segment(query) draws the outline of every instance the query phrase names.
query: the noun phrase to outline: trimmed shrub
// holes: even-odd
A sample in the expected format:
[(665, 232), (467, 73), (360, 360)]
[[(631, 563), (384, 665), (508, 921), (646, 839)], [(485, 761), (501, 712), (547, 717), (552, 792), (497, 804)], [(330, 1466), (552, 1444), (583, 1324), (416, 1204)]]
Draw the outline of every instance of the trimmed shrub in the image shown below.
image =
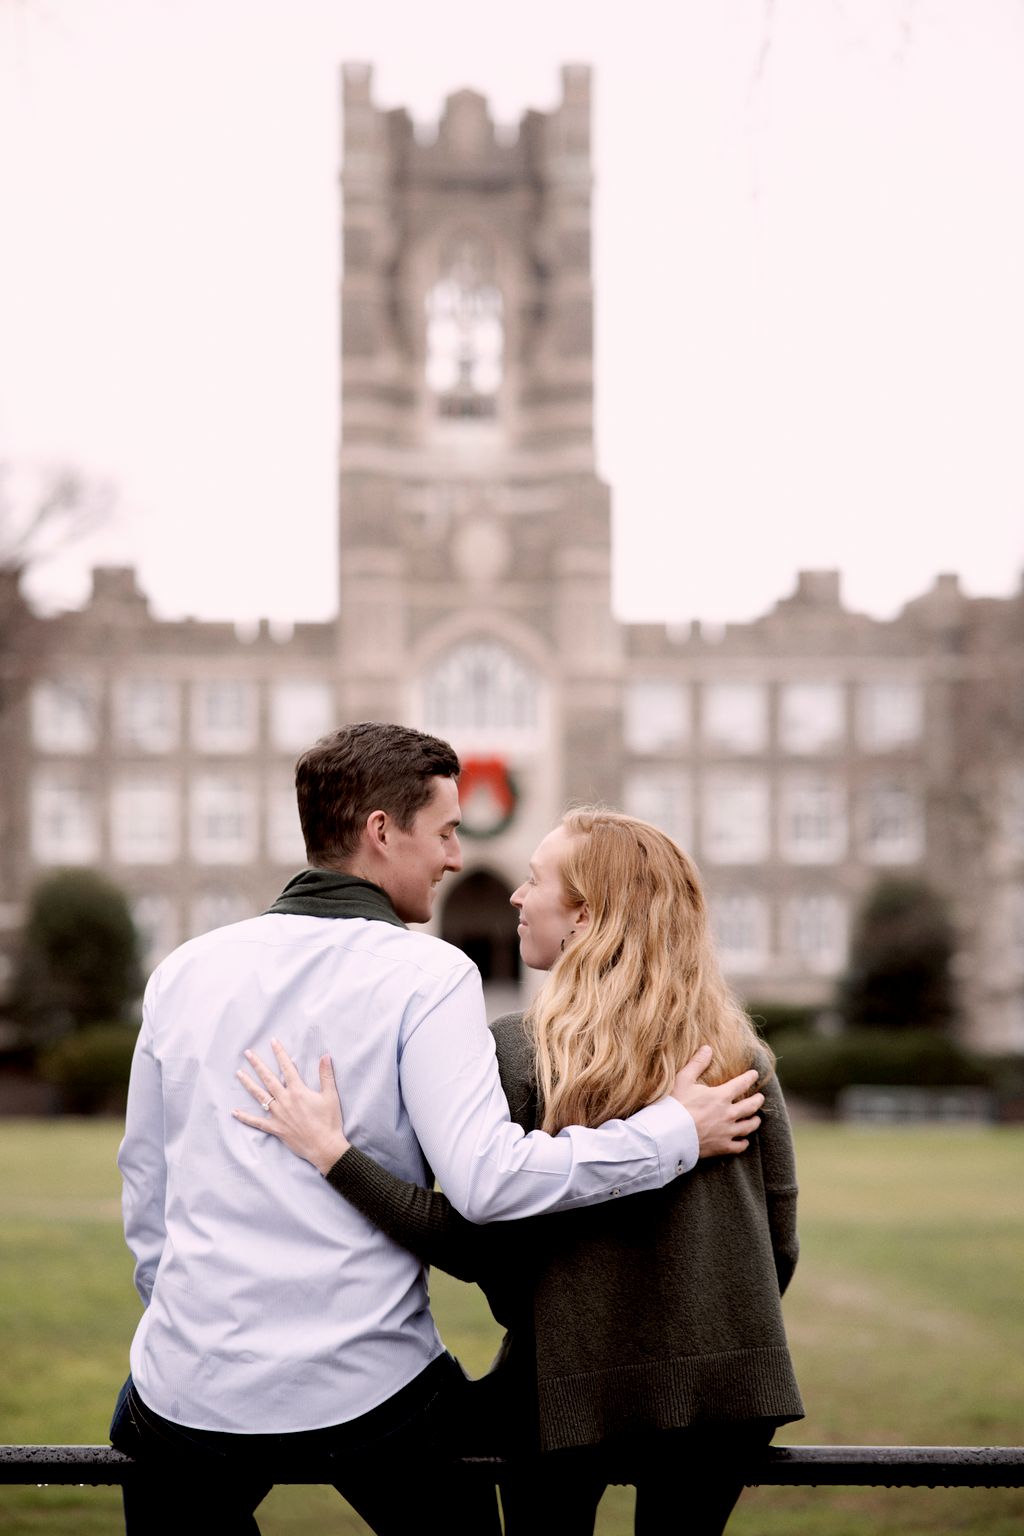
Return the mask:
[(746, 1009), (761, 1035), (774, 1046), (775, 1038), (782, 1033), (797, 1035), (809, 1034), (813, 1029), (822, 1010), (815, 1006), (766, 1001), (751, 1001), (745, 1004)]
[(1024, 1124), (1024, 1053), (1012, 1053), (984, 1057), (990, 1085), (996, 1100), (998, 1117), (1007, 1123)]
[(91, 869), (56, 869), (40, 881), (33, 892), (21, 938), (12, 989), (11, 1015), (23, 1026), (26, 1038), (41, 1049), (53, 1044), (64, 1035), (101, 1022), (130, 1018), (142, 990), (138, 939), (125, 896), (114, 883)]
[(836, 1007), (850, 1029), (874, 1028), (882, 1030), (945, 1030), (954, 1022), (957, 1010), (952, 965), (956, 942), (945, 899), (918, 878), (889, 878), (879, 881), (867, 895), (854, 926), (848, 967), (837, 988)]
[(778, 1060), (778, 1076), (784, 1092), (831, 1108), (840, 1090), (853, 1085), (883, 1085), (937, 1087), (987, 1086), (992, 1078), (988, 1064), (972, 1055), (947, 1037), (931, 1030), (902, 1030), (891, 1033), (873, 1030), (851, 1030), (832, 1038), (791, 1034), (782, 1035), (772, 1041)]
[(131, 1063), (138, 1032), (135, 1027), (116, 1023), (91, 1025), (65, 1037), (41, 1056), (39, 1063), (39, 1075), (56, 1089), (61, 1112), (71, 1114), (124, 1113)]

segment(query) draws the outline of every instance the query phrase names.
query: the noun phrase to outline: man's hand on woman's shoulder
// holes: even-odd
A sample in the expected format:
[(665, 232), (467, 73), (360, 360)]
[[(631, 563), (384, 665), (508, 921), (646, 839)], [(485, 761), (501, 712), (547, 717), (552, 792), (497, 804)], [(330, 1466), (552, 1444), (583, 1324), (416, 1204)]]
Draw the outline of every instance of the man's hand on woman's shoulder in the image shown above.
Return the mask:
[(764, 1095), (758, 1091), (752, 1092), (758, 1079), (757, 1069), (751, 1069), (723, 1084), (714, 1087), (701, 1083), (699, 1079), (711, 1060), (711, 1048), (703, 1045), (677, 1075), (671, 1094), (690, 1114), (696, 1126), (701, 1158), (737, 1153), (747, 1150), (749, 1136), (761, 1125), (758, 1111), (764, 1103)]

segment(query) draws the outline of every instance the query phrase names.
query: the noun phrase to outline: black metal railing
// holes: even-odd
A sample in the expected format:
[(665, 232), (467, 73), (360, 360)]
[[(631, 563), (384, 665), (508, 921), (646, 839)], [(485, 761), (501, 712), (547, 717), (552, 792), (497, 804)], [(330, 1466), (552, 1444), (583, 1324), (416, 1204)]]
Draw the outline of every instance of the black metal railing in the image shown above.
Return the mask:
[[(1019, 1488), (1024, 1486), (1024, 1447), (1002, 1447), (774, 1446), (749, 1463), (744, 1479), (746, 1485), (988, 1488)], [(9, 1445), (0, 1447), (0, 1484), (120, 1485), (138, 1469), (133, 1459), (106, 1445)], [(289, 1465), (275, 1482), (291, 1484), (317, 1484), (331, 1481), (323, 1464)], [(496, 1458), (467, 1459), (465, 1466), (496, 1479), (503, 1463)]]

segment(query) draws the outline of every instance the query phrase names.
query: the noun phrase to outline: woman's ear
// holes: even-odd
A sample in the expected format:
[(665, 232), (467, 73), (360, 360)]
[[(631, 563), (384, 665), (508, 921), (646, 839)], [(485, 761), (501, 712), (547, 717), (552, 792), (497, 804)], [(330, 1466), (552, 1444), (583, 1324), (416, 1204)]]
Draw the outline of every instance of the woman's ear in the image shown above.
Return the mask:
[(576, 931), (580, 931), (586, 928), (589, 924), (591, 915), (588, 904), (584, 903), (581, 907), (579, 907), (574, 915), (574, 926)]

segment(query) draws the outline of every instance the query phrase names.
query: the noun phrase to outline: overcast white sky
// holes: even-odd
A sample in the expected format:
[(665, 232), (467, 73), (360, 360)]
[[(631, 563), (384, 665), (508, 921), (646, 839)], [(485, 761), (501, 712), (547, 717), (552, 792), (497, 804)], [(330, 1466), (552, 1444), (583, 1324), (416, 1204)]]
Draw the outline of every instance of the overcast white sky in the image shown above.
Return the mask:
[(970, 593), (1009, 594), (1024, 568), (1024, 4), (1019, 0), (522, 0), (52, 0), (0, 0), (0, 460), (65, 460), (117, 485), (121, 513), (101, 544), (47, 575), (49, 599), (80, 600), (89, 557), (135, 563), (160, 614), (323, 619), (336, 607), (334, 467), (337, 447), (339, 64), (349, 58), (374, 63), (377, 99), (430, 121), (448, 92), (468, 84), (487, 93), (500, 123), (556, 102), (562, 61), (595, 66), (598, 458), (615, 496), (616, 606), (622, 618), (750, 618), (790, 590), (798, 566), (839, 566), (848, 603), (884, 617), (928, 586), (938, 570), (959, 570)]

